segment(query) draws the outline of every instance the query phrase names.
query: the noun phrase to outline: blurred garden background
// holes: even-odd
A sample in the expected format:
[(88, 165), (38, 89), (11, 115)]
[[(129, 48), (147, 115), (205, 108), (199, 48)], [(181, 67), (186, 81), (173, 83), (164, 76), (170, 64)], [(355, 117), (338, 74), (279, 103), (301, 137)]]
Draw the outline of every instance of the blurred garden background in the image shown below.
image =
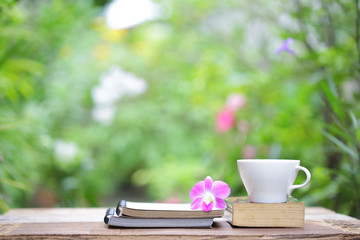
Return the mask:
[[(309, 205), (322, 206), (360, 218), (360, 127), (360, 0), (321, 0), (257, 1), (235, 0), (212, 1), (192, 0), (95, 0), (91, 1), (43, 0), (1, 0), (0, 5), (0, 208), (3, 213), (9, 208), (34, 207), (115, 206), (120, 199), (149, 201), (190, 202), (189, 193), (194, 184), (208, 176), (228, 183), (234, 196), (246, 194), (238, 173), (236, 160), (242, 158), (275, 158), (298, 159), (313, 173), (310, 185), (292, 194)], [(296, 182), (301, 183), (305, 177), (301, 172)]]

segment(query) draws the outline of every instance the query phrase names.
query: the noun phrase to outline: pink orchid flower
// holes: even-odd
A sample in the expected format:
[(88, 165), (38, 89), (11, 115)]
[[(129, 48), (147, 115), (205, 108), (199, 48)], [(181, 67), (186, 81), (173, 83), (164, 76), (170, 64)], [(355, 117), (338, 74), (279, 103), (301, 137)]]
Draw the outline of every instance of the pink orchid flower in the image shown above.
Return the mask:
[(218, 133), (223, 133), (228, 131), (233, 128), (233, 127), (235, 124), (235, 117), (234, 112), (230, 110), (225, 108), (219, 112), (216, 118), (216, 129)]
[(225, 200), (230, 194), (230, 187), (225, 182), (221, 181), (217, 181), (213, 182), (212, 178), (209, 176), (203, 181), (199, 182), (194, 186), (190, 192), (190, 198), (193, 200), (191, 204), (191, 209), (195, 210), (200, 208), (204, 211), (207, 212), (211, 211), (214, 207), (220, 209), (224, 209), (226, 206)]

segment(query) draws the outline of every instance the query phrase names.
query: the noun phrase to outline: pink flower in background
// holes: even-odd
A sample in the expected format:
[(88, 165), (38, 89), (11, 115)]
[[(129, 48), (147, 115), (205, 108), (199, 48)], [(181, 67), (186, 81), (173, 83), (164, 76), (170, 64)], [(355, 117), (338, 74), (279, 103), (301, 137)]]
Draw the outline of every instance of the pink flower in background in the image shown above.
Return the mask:
[(251, 159), (256, 157), (257, 151), (256, 147), (249, 145), (248, 145), (244, 147), (242, 157), (246, 159)]
[(226, 108), (232, 110), (232, 111), (236, 111), (236, 110), (240, 109), (245, 106), (246, 102), (246, 97), (244, 95), (240, 94), (232, 94), (227, 97), (226, 106)]
[(193, 200), (191, 204), (191, 209), (195, 210), (200, 208), (206, 212), (212, 211), (213, 207), (220, 209), (224, 209), (226, 206), (224, 199), (225, 199), (229, 196), (231, 191), (229, 185), (222, 181), (215, 181), (214, 183), (212, 179), (209, 175), (204, 181), (200, 181), (194, 186), (190, 192), (190, 198)]
[(222, 133), (230, 130), (234, 126), (235, 122), (235, 117), (234, 112), (230, 110), (225, 108), (219, 112), (216, 118), (216, 128), (217, 132)]

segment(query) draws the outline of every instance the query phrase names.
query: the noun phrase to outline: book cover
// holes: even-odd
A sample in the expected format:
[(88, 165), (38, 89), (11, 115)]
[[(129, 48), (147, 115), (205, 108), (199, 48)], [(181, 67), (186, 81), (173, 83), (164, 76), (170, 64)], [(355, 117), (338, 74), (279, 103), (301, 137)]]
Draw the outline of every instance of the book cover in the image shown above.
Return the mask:
[(118, 215), (135, 217), (142, 218), (204, 218), (217, 218), (222, 217), (224, 213), (224, 209), (214, 209), (209, 212), (205, 212), (200, 209), (196, 210), (192, 210), (189, 204), (160, 203), (133, 202), (123, 200), (117, 205), (116, 212)]
[(303, 227), (304, 225), (305, 210), (304, 203), (299, 201), (293, 197), (289, 197), (288, 203), (250, 203), (248, 197), (231, 197), (225, 200), (227, 205), (226, 210), (224, 215), (228, 222), (230, 222), (233, 226), (246, 227)]

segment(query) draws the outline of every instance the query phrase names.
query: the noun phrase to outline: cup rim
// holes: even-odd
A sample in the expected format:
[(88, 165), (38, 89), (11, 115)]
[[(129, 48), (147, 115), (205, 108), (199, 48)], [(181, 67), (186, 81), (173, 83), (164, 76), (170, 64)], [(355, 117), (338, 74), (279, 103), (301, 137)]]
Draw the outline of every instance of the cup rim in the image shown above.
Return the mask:
[(294, 159), (238, 159), (237, 161), (238, 163), (243, 162), (278, 162), (276, 163), (283, 162), (300, 162), (300, 160)]

